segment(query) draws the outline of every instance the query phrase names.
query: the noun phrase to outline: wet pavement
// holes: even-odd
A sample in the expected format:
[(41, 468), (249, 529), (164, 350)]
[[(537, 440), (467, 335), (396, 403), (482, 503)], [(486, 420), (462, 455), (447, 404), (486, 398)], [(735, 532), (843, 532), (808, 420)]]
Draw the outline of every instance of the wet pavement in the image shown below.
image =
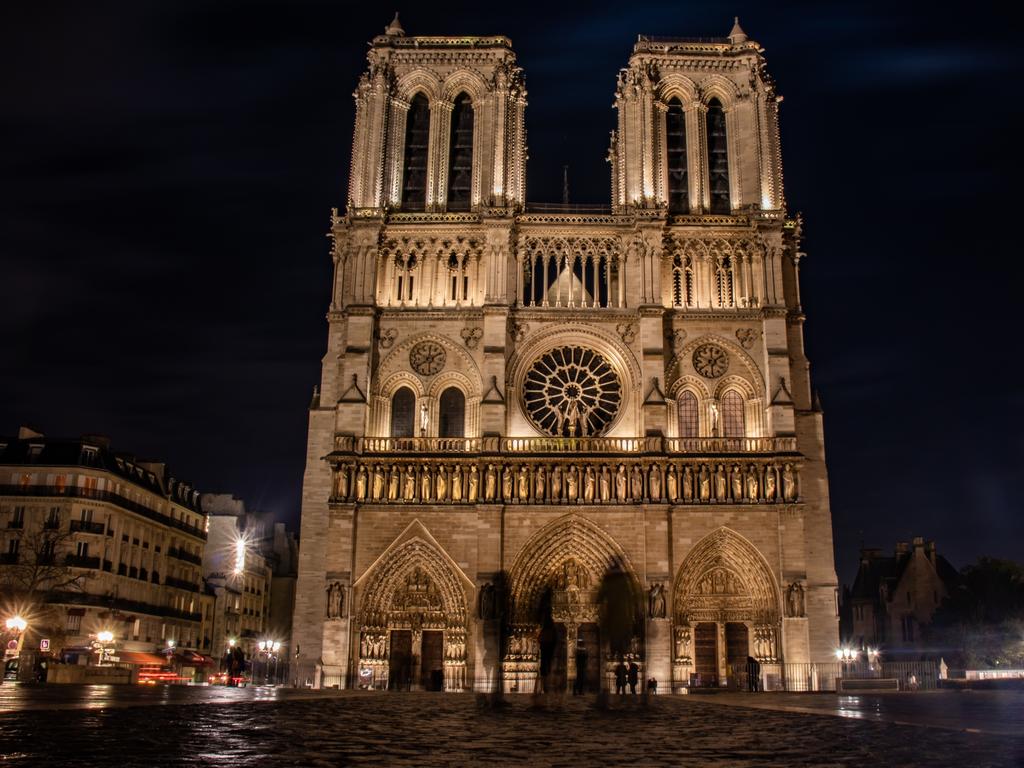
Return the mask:
[[(999, 699), (986, 694), (949, 693), (883, 696), (760, 695), (658, 696), (645, 705), (640, 698), (613, 699), (606, 709), (595, 696), (554, 698), (540, 705), (528, 696), (509, 696), (502, 707), (492, 707), (486, 696), (416, 693), (295, 691), (291, 689), (69, 686), (9, 687), (0, 689), (0, 765), (20, 766), (280, 766), (376, 765), (397, 766), (564, 766), (617, 765), (644, 766), (955, 766), (1018, 766), (1024, 764), (1024, 736), (964, 731), (962, 727), (946, 727), (938, 720), (963, 717), (965, 722), (980, 722), (987, 713), (1019, 708), (1023, 700)], [(916, 710), (938, 728), (892, 722), (889, 718), (906, 718)], [(1000, 715), (998, 723), (1011, 725), (1019, 714)]]

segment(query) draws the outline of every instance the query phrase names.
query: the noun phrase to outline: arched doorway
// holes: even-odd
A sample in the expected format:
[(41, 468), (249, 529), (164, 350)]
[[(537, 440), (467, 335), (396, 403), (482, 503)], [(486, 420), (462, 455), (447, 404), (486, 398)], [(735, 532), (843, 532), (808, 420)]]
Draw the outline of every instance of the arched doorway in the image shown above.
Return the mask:
[[(631, 661), (643, 668), (643, 617), (640, 585), (624, 552), (608, 534), (584, 518), (569, 514), (536, 532), (517, 555), (510, 570), (511, 633), (503, 661), (504, 688), (508, 691), (533, 692), (541, 676), (543, 662), (550, 657), (550, 668), (544, 676), (550, 690), (566, 690), (582, 675), (585, 690), (606, 689), (620, 650), (627, 663)], [(576, 669), (577, 649), (584, 650), (586, 669)]]
[(466, 688), (467, 634), (466, 592), (458, 576), (441, 552), (432, 544), (420, 538), (412, 538), (392, 551), (375, 567), (366, 590), (360, 600), (357, 651), (358, 664), (356, 674), (373, 680), (374, 687), (398, 690), (461, 690)]
[(749, 655), (764, 663), (779, 662), (778, 638), (781, 615), (778, 589), (775, 579), (763, 557), (748, 540), (728, 528), (722, 527), (707, 535), (695, 545), (682, 564), (675, 580), (673, 614), (674, 628), (673, 685), (716, 686), (726, 685), (731, 674), (743, 667)]

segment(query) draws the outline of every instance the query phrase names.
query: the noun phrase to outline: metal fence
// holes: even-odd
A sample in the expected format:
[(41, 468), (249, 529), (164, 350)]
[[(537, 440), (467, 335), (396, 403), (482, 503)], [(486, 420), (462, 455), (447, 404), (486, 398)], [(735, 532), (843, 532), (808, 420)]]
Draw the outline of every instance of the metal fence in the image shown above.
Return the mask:
[[(789, 691), (794, 692), (890, 690), (908, 691), (937, 689), (939, 674), (938, 665), (932, 661), (904, 662), (867, 662), (849, 663), (837, 662), (761, 664), (758, 678), (752, 687), (749, 668), (745, 665), (733, 665), (727, 682), (729, 689), (747, 691)], [(839, 681), (849, 681), (844, 685)]]

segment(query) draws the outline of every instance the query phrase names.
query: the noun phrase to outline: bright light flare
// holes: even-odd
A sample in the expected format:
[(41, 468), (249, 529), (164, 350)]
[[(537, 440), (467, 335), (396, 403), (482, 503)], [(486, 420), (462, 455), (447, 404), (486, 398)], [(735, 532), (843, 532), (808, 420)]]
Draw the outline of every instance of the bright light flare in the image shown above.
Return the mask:
[(235, 543), (235, 553), (234, 574), (239, 575), (244, 572), (245, 564), (246, 542), (244, 537), (239, 537)]
[(7, 629), (10, 631), (24, 632), (28, 625), (26, 620), (21, 615), (17, 615), (6, 620), (5, 624)]
[(107, 630), (97, 633), (97, 640), (102, 643), (109, 643), (113, 641), (114, 636), (112, 632)]

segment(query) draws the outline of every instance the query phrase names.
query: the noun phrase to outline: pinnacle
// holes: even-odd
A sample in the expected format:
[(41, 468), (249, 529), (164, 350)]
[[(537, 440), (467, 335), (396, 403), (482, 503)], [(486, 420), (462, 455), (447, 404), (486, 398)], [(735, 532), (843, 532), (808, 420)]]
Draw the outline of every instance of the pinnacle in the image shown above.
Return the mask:
[(404, 36), (405, 32), (400, 23), (399, 18), (399, 13), (396, 11), (394, 18), (391, 22), (385, 29), (385, 34), (389, 36)]
[(734, 25), (728, 36), (731, 43), (736, 44), (742, 43), (747, 41), (748, 37), (740, 25), (738, 16), (734, 18)]

